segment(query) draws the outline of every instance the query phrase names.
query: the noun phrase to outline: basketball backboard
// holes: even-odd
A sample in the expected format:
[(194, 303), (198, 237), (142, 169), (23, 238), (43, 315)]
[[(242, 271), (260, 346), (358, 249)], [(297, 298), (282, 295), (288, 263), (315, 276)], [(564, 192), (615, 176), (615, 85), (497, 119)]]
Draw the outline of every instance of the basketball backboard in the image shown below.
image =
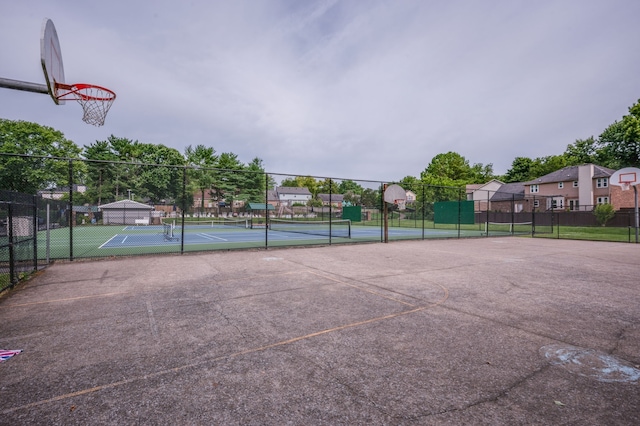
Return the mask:
[(609, 182), (612, 185), (621, 186), (625, 190), (640, 183), (640, 169), (633, 167), (628, 167), (618, 170), (611, 175)]
[(64, 70), (61, 51), (57, 33), (53, 22), (49, 19), (45, 19), (43, 22), (41, 36), (41, 62), (45, 79), (49, 93), (53, 100), (57, 104), (64, 104), (64, 99), (57, 98), (57, 84), (65, 84)]
[(387, 187), (384, 192), (384, 201), (389, 203), (396, 204), (400, 201), (406, 201), (406, 191), (400, 186), (396, 184), (392, 184)]

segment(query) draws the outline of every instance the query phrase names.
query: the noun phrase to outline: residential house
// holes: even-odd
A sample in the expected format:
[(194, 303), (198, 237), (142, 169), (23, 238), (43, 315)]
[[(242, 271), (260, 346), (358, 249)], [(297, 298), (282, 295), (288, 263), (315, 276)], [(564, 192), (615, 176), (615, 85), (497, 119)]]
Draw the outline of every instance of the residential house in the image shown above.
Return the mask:
[(478, 184), (466, 185), (467, 200), (474, 200), (474, 211), (485, 211), (488, 209), (491, 198), (504, 184), (497, 180), (493, 179), (485, 184)]
[(295, 204), (302, 204), (306, 205), (308, 201), (312, 199), (312, 195), (308, 188), (304, 187), (277, 187), (276, 192), (278, 197), (278, 201), (281, 205), (286, 206), (292, 206)]
[[(586, 164), (579, 166), (569, 166), (528, 182), (524, 182), (525, 192), (525, 197), (531, 198), (532, 208), (540, 211), (553, 210), (590, 211), (598, 204), (609, 204), (612, 199), (611, 194), (612, 188), (609, 184), (609, 177), (613, 174), (614, 170), (593, 164)], [(621, 207), (613, 205), (617, 209)]]
[(490, 201), (488, 208), (489, 210), (493, 211), (513, 213), (519, 213), (525, 211), (531, 211), (531, 207), (528, 199), (525, 199), (525, 188), (523, 183), (518, 182), (512, 183), (502, 184), (496, 191), (491, 194)]
[(267, 203), (272, 205), (275, 208), (279, 207), (279, 198), (276, 190), (268, 190), (267, 193)]
[[(38, 191), (38, 193), (42, 198), (46, 199), (61, 200), (64, 196), (69, 194), (69, 187), (67, 186), (65, 187), (59, 187)], [(74, 192), (85, 193), (87, 189), (86, 185), (80, 185), (74, 184), (72, 187)]]
[(327, 206), (332, 205), (330, 206), (341, 208), (343, 204), (344, 198), (344, 194), (318, 194), (318, 199), (321, 201), (323, 206)]

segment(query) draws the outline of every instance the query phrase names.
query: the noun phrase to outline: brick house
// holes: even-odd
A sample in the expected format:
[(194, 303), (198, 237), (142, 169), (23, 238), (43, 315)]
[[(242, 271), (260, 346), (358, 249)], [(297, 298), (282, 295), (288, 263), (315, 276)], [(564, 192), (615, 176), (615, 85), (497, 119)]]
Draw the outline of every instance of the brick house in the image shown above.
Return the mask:
[[(613, 174), (614, 170), (593, 164), (587, 164), (578, 166), (569, 166), (527, 182), (523, 183), (525, 189), (524, 196), (532, 199), (534, 209), (542, 211), (550, 210), (591, 211), (598, 204), (612, 204), (612, 188), (609, 184), (609, 177)], [(615, 210), (621, 207), (613, 204)]]
[(323, 206), (329, 206), (330, 204), (334, 207), (336, 207), (341, 208), (344, 200), (344, 195), (342, 194), (318, 194), (318, 198), (322, 203)]
[(578, 166), (569, 166), (527, 182), (523, 182), (504, 184), (495, 180), (482, 184), (466, 185), (467, 199), (475, 202), (475, 211), (523, 212), (556, 210), (579, 211), (591, 211), (597, 204), (611, 204), (615, 210), (634, 208), (634, 191), (623, 191), (620, 187), (609, 184), (609, 179), (615, 170), (593, 164), (586, 164)]

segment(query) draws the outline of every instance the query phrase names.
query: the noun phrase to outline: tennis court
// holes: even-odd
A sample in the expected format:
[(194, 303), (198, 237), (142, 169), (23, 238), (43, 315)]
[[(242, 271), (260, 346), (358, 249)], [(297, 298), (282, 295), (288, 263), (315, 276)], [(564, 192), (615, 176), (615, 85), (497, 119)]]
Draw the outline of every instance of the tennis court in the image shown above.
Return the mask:
[[(247, 220), (203, 221), (185, 223), (183, 231), (181, 222), (177, 221), (156, 225), (132, 225), (110, 226), (93, 225), (73, 228), (73, 249), (75, 257), (105, 257), (132, 254), (145, 254), (234, 249), (354, 243), (363, 242), (381, 242), (384, 237), (383, 230), (378, 226), (366, 226), (340, 220), (329, 222), (282, 221), (272, 220), (269, 227), (262, 225), (253, 225)], [(485, 235), (478, 225), (473, 229), (437, 229), (390, 226), (388, 232), (388, 240), (476, 237)], [(54, 229), (49, 232), (49, 245), (52, 258), (68, 258), (70, 242), (69, 229)], [(47, 242), (47, 232), (40, 231), (38, 245), (40, 257), (44, 259)]]
[(583, 424), (630, 425), (640, 423), (640, 294), (638, 285), (640, 245), (509, 237), (505, 238), (450, 239), (271, 250), (218, 251), (176, 256), (152, 256), (96, 261), (58, 263), (0, 298), (0, 348), (24, 350), (0, 365), (0, 415), (6, 424), (414, 424)]
[[(260, 243), (265, 241), (265, 231), (270, 241), (325, 241), (328, 237), (330, 232), (326, 229), (310, 229), (306, 226), (302, 226), (297, 230), (291, 229), (287, 230), (255, 229), (236, 229), (226, 226), (216, 226), (202, 225), (197, 227), (189, 227), (184, 234), (184, 243), (188, 245), (203, 245), (233, 243)], [(137, 226), (122, 227), (122, 233), (117, 233), (98, 248), (138, 247), (143, 246), (161, 246), (169, 244), (180, 244), (182, 238), (179, 225), (174, 229), (171, 236), (167, 236), (162, 226)], [(333, 231), (331, 235), (335, 238), (340, 238), (362, 240), (380, 240), (381, 230), (373, 227), (352, 227), (348, 237), (343, 231)], [(422, 234), (422, 230), (410, 228), (390, 228), (389, 233), (390, 238), (419, 238)], [(426, 230), (427, 235), (434, 236), (457, 236), (457, 230)]]

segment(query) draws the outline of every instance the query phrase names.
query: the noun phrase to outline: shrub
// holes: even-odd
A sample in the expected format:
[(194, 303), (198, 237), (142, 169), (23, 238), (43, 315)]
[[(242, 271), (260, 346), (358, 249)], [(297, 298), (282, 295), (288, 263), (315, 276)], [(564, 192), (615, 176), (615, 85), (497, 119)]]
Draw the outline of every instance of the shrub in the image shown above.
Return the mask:
[(597, 221), (601, 226), (605, 226), (607, 221), (609, 221), (615, 214), (614, 207), (610, 204), (600, 204), (595, 207), (593, 211)]

